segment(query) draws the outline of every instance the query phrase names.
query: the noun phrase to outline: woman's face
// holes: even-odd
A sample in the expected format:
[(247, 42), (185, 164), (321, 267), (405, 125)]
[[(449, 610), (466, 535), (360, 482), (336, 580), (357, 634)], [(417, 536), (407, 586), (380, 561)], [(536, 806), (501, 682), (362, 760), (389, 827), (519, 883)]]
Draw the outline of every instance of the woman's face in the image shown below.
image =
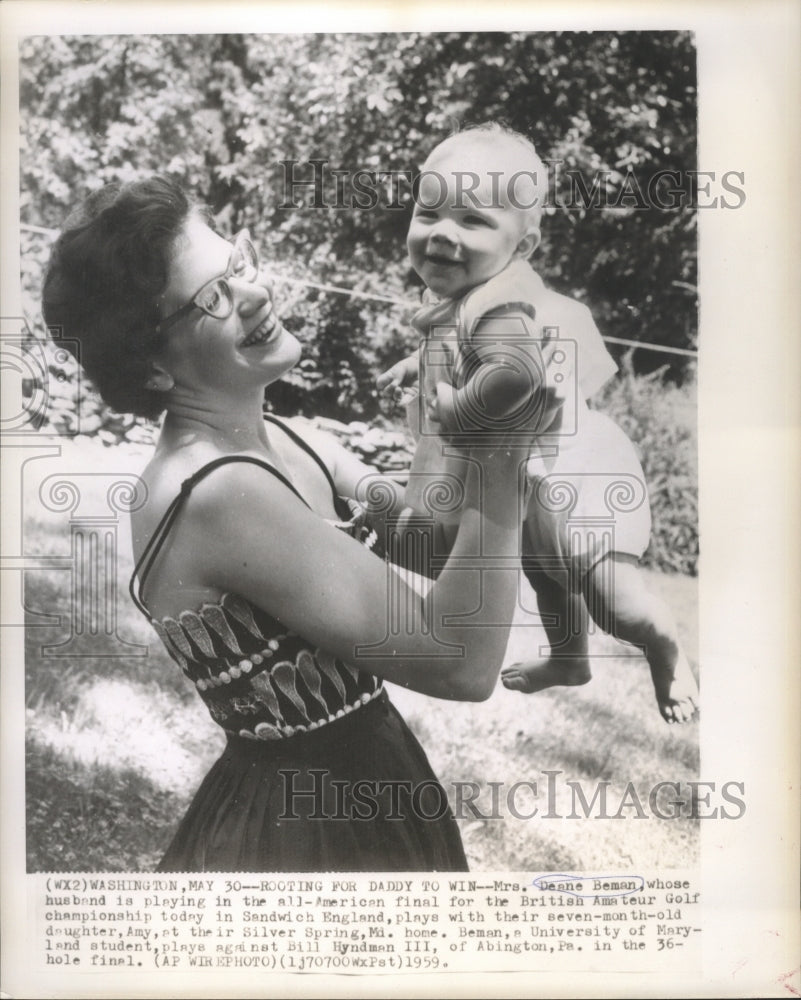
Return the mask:
[[(260, 275), (254, 281), (234, 270), (227, 278), (233, 297), (233, 309), (227, 318), (219, 319), (195, 307), (164, 332), (165, 345), (158, 357), (178, 385), (191, 390), (211, 388), (238, 396), (247, 387), (263, 387), (279, 378), (296, 364), (300, 357), (300, 343), (282, 325), (274, 314), (271, 291)], [(211, 230), (198, 216), (191, 215), (177, 243), (168, 270), (168, 284), (158, 308), (164, 319), (187, 304), (207, 282), (228, 272), (234, 245)]]

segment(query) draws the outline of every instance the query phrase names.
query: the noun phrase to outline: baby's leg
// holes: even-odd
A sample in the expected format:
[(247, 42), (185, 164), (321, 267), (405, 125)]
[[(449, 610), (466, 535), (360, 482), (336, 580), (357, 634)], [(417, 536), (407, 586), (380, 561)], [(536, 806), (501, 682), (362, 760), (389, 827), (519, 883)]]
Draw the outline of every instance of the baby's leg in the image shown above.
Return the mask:
[(635, 557), (612, 552), (594, 566), (584, 578), (584, 591), (588, 610), (593, 619), (602, 629), (620, 640), (641, 647), (649, 664), (659, 709), (668, 723), (688, 721), (696, 712), (698, 697), (697, 686), (686, 657), (679, 644), (673, 619), (665, 603), (648, 590)]
[(523, 563), (524, 571), (537, 596), (538, 607), (552, 652), (545, 660), (537, 659), (514, 664), (501, 670), (502, 683), (508, 688), (528, 693), (533, 693), (552, 686), (563, 685), (572, 686), (585, 684), (592, 678), (587, 653), (587, 612), (583, 595), (570, 592), (524, 556)]

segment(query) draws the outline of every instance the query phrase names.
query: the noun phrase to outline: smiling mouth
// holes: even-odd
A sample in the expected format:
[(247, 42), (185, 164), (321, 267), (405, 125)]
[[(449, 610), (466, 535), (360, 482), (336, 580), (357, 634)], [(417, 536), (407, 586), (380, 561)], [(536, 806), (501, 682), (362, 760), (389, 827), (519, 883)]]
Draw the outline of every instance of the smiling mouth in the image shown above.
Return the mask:
[(254, 330), (242, 341), (240, 346), (244, 348), (254, 346), (260, 346), (268, 342), (281, 327), (272, 309), (268, 314)]
[(425, 261), (436, 266), (448, 266), (450, 267), (461, 266), (462, 261), (460, 260), (434, 254), (426, 254)]

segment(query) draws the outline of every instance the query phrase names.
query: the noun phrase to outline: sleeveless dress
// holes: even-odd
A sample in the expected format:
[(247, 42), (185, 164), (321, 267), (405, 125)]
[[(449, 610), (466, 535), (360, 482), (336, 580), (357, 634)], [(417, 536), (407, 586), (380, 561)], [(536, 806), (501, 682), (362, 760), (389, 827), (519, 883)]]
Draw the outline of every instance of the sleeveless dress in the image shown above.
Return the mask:
[[(467, 865), (457, 825), (424, 752), (388, 698), (380, 680), (333, 657), (240, 596), (226, 592), (219, 601), (156, 620), (149, 614), (141, 595), (154, 561), (192, 488), (216, 469), (231, 462), (249, 462), (277, 478), (305, 504), (295, 487), (273, 466), (254, 457), (233, 455), (213, 460), (187, 479), (159, 523), (134, 570), (129, 589), (134, 602), (151, 623), (169, 653), (195, 687), (227, 739), (225, 750), (204, 779), (159, 866), (160, 871), (286, 872), (331, 871), (466, 871)], [(318, 462), (332, 488), (338, 520), (331, 525), (373, 549), (377, 537), (367, 523), (364, 509), (354, 501), (338, 497), (329, 471), (317, 454), (284, 423), (267, 417)]]

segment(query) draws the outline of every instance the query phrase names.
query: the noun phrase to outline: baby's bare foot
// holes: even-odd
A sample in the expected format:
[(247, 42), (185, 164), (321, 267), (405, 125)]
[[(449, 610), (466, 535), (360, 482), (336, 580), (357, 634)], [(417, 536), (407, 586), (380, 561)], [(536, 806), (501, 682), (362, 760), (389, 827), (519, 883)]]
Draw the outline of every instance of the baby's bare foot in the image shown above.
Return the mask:
[(586, 684), (591, 678), (591, 670), (585, 657), (558, 658), (552, 656), (543, 662), (539, 661), (513, 664), (501, 670), (501, 680), (505, 687), (525, 693), (534, 693), (555, 686), (576, 686)]
[(659, 709), (664, 719), (670, 724), (687, 722), (697, 713), (699, 696), (697, 685), (684, 652), (680, 650), (674, 666), (654, 663), (649, 663)]

